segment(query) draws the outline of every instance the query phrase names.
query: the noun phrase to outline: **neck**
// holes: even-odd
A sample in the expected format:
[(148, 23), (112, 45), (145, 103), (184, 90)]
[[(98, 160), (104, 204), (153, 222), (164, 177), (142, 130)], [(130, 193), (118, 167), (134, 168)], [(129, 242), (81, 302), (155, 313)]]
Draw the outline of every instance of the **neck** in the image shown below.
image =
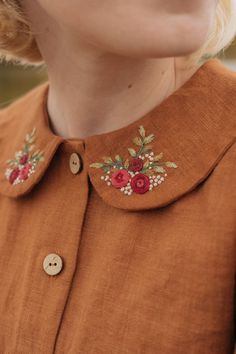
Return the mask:
[(73, 57), (64, 55), (60, 55), (61, 60), (48, 60), (48, 74), (50, 83), (47, 106), (50, 119), (51, 128), (55, 134), (67, 138), (84, 138), (88, 136), (109, 132), (124, 127), (143, 116), (160, 103), (182, 85), (194, 72), (197, 68), (186, 71), (181, 68), (181, 61), (173, 58), (157, 59), (138, 59), (116, 57), (109, 55), (80, 54)]

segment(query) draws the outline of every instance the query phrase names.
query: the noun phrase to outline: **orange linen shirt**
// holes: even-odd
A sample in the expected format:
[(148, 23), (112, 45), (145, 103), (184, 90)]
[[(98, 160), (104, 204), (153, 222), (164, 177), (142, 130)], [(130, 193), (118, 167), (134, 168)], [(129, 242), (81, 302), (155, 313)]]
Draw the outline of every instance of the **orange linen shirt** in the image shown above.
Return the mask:
[(66, 139), (55, 134), (51, 128), (47, 108), (48, 82), (40, 85), (1, 111), (0, 116), (0, 353), (9, 354), (233, 354), (235, 344), (236, 192), (236, 76), (215, 58), (202, 65), (186, 84), (144, 116), (121, 129), (80, 139)]

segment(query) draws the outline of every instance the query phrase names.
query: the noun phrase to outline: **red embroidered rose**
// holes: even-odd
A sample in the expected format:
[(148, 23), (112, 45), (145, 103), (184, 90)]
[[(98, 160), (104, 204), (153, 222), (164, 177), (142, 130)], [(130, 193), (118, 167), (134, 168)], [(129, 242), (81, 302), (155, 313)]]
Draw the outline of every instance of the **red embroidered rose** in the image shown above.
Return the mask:
[(127, 185), (128, 182), (130, 178), (130, 177), (129, 173), (125, 170), (123, 169), (113, 173), (111, 177), (111, 182), (113, 186), (117, 188), (121, 188)]
[(34, 127), (31, 132), (26, 134), (24, 141), (24, 144), (22, 150), (18, 151), (15, 155), (14, 159), (9, 159), (5, 162), (10, 165), (5, 171), (5, 177), (11, 184), (15, 185), (24, 182), (30, 175), (34, 173), (39, 162), (44, 161), (43, 151), (38, 150), (33, 153), (29, 152), (33, 150), (36, 137), (36, 128)]
[(136, 159), (132, 159), (129, 164), (129, 170), (134, 172), (141, 171), (143, 167), (143, 160), (139, 158), (134, 158)]
[(140, 194), (142, 194), (148, 191), (149, 190), (150, 182), (149, 178), (147, 175), (140, 173), (138, 174), (136, 174), (131, 180), (131, 186), (134, 192)]
[(21, 165), (22, 163), (22, 165), (26, 164), (27, 160), (28, 162), (28, 154), (24, 154), (20, 159), (19, 161)]
[(31, 164), (27, 164), (20, 170), (19, 174), (19, 178), (22, 180), (26, 180), (27, 179), (29, 175), (29, 171), (31, 167)]
[(18, 168), (15, 168), (15, 170), (14, 168), (9, 176), (9, 181), (12, 185), (13, 183), (18, 176), (20, 171)]
[[(134, 193), (142, 194), (152, 190), (153, 188), (158, 186), (164, 179), (164, 177), (158, 181), (159, 176), (155, 176), (157, 172), (163, 173), (167, 176), (166, 170), (163, 166), (174, 168), (179, 167), (173, 162), (168, 161), (166, 162), (161, 161), (163, 156), (163, 152), (159, 153), (158, 155), (153, 151), (151, 143), (155, 137), (153, 133), (147, 135), (144, 127), (140, 124), (139, 129), (139, 135), (132, 139), (132, 141), (136, 146), (136, 148), (128, 147), (129, 157), (120, 155), (117, 151), (114, 158), (107, 155), (101, 158), (105, 161), (94, 162), (89, 165), (90, 167), (103, 170), (103, 174), (99, 177), (109, 186), (119, 188), (122, 193), (129, 196)], [(113, 143), (118, 147), (119, 141)], [(114, 169), (117, 171), (114, 174)]]

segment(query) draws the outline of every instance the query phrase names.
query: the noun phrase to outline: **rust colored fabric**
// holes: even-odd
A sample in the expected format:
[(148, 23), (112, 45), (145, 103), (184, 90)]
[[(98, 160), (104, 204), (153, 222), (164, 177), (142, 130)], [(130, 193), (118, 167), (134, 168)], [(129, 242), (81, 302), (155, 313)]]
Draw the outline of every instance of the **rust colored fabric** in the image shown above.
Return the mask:
[[(203, 65), (186, 84), (147, 114), (126, 127), (107, 133), (80, 139), (66, 139), (52, 132), (46, 106), (49, 82), (40, 85), (2, 111), (0, 115), (0, 325), (0, 353), (7, 354), (225, 354), (234, 354), (235, 338), (236, 200), (236, 75), (228, 70), (215, 58)], [(146, 190), (148, 179), (137, 178), (143, 159), (131, 162), (144, 130), (148, 139), (144, 140), (154, 154), (147, 154), (149, 159), (159, 157), (160, 161), (169, 162), (163, 172), (160, 165), (153, 183), (155, 188)], [(22, 147), (27, 145), (37, 164), (32, 172), (27, 165), (21, 172), (21, 183), (16, 183), (16, 175), (11, 174), (10, 160), (22, 158)], [(120, 187), (128, 175), (123, 170), (114, 177), (114, 169), (108, 173), (111, 160), (119, 164), (124, 158), (128, 167), (133, 169), (133, 187), (136, 192), (125, 194), (126, 186)], [(63, 260), (63, 270), (53, 277), (44, 271), (43, 262), (46, 256), (56, 252)], [(73, 174), (70, 169), (71, 153), (79, 154), (82, 164), (81, 172)]]

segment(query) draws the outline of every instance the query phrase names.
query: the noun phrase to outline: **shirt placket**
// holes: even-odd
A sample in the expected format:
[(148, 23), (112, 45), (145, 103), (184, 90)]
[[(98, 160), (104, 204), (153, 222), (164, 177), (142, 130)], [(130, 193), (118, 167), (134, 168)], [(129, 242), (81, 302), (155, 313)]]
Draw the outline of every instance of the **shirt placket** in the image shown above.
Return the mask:
[[(26, 250), (26, 260), (25, 273), (22, 279), (21, 299), (22, 299), (20, 320), (17, 324), (15, 341), (12, 346), (16, 352), (43, 353), (53, 353), (60, 332), (60, 328), (77, 265), (77, 259), (83, 224), (84, 216), (86, 211), (88, 196), (88, 179), (86, 169), (84, 165), (84, 142), (75, 140), (69, 140), (60, 144), (43, 179), (35, 188), (31, 196), (31, 200), (38, 208), (32, 207), (30, 222), (26, 232), (28, 232), (33, 221), (38, 224), (34, 228), (31, 239)], [(28, 209), (27, 204), (21, 208), (24, 215)]]

